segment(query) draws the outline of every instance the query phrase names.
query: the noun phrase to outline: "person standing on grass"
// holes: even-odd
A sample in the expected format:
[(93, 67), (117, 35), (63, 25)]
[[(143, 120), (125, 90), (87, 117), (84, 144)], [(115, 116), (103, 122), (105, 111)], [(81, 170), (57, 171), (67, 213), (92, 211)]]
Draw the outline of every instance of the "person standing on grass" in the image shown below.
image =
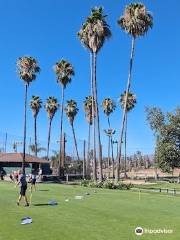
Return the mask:
[(27, 186), (26, 175), (22, 173), (22, 170), (19, 170), (19, 179), (16, 185), (16, 186), (20, 185), (20, 193), (17, 203), (18, 207), (22, 198), (23, 197), (26, 203), (25, 206), (28, 207), (29, 205), (26, 194)]
[(42, 181), (42, 168), (39, 168), (38, 177), (39, 175), (39, 180)]
[(16, 171), (14, 171), (13, 176), (15, 181), (18, 182), (18, 172)]
[(12, 182), (14, 182), (13, 176), (13, 172), (9, 174), (9, 177)]
[(31, 187), (30, 185), (30, 189), (31, 193), (33, 189), (33, 186), (35, 191), (36, 191), (36, 175), (35, 171), (33, 171), (30, 177)]

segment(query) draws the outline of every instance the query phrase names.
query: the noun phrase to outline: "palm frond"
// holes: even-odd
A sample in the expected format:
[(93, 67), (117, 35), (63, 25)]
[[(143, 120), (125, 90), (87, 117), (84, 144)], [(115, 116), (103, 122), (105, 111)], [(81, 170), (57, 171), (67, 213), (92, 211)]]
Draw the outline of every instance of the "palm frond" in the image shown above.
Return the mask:
[(114, 102), (111, 98), (105, 98), (102, 103), (103, 112), (108, 116), (115, 111), (116, 106)]
[(23, 56), (25, 57), (20, 57), (17, 61), (16, 66), (17, 64), (17, 70), (18, 74), (23, 81), (28, 85), (34, 80), (36, 79), (36, 74), (40, 72), (40, 67), (39, 67), (36, 59), (32, 57), (28, 56)]
[[(132, 94), (134, 93), (128, 92), (128, 96), (127, 100), (126, 109), (127, 112), (131, 111), (135, 106), (135, 105), (137, 102), (136, 95)], [(119, 101), (123, 110), (125, 103), (126, 91), (124, 91), (123, 95), (122, 93), (119, 99)]]
[(69, 62), (63, 59), (61, 60), (55, 64), (53, 68), (54, 68), (55, 73), (57, 77), (57, 82), (61, 84), (66, 88), (67, 84), (71, 82), (72, 75), (73, 77), (75, 74), (73, 67)]
[(145, 6), (141, 3), (132, 3), (127, 6), (126, 7), (124, 11), (124, 15), (120, 17), (118, 21), (118, 25), (125, 31), (129, 34), (133, 36), (133, 37), (144, 36), (147, 31), (153, 26), (153, 19), (152, 15), (148, 12)]
[(52, 96), (48, 97), (44, 106), (45, 109), (48, 115), (49, 119), (53, 119), (53, 118), (59, 107), (60, 106), (58, 102), (57, 98), (56, 98)]
[(89, 96), (85, 97), (85, 99), (83, 103), (84, 111), (85, 111), (85, 115), (87, 122), (91, 125), (92, 125), (93, 117), (93, 114), (94, 116), (95, 118), (96, 114), (94, 111), (94, 114), (91, 112), (93, 111), (92, 108), (93, 110), (92, 105), (92, 101), (93, 103), (94, 101), (94, 108), (95, 110), (95, 100), (93, 101), (93, 97), (92, 96)]
[(107, 15), (103, 15), (103, 8), (101, 7), (96, 7), (91, 10), (91, 14), (86, 20), (83, 24), (80, 30), (77, 35), (84, 46), (90, 50), (92, 52), (96, 53), (100, 50), (104, 43), (106, 39), (110, 38), (111, 37), (111, 33), (110, 28), (106, 21), (106, 19)]
[(40, 108), (41, 110), (42, 105), (42, 101), (39, 96), (35, 96), (33, 95), (30, 101), (30, 107), (32, 111), (34, 117), (35, 117), (38, 115)]
[(67, 100), (66, 105), (64, 109), (66, 113), (66, 115), (71, 125), (73, 124), (75, 116), (76, 116), (79, 110), (77, 107), (77, 105), (76, 101), (71, 99), (72, 100)]

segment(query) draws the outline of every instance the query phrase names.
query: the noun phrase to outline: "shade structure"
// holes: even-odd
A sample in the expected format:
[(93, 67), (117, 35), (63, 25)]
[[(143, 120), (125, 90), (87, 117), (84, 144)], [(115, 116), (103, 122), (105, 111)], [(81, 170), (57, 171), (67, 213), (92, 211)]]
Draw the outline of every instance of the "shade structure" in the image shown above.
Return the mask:
[[(23, 153), (0, 153), (0, 163), (21, 163), (23, 160)], [(26, 154), (25, 158), (25, 162), (28, 163), (37, 163), (41, 164), (45, 163), (49, 163), (48, 160), (34, 156), (30, 155), (31, 154)]]

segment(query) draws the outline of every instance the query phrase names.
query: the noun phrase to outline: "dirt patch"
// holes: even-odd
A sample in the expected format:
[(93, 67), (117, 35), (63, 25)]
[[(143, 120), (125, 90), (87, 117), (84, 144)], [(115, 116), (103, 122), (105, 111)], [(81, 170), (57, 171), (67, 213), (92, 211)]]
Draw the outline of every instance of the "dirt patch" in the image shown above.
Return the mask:
[(143, 185), (141, 184), (146, 185), (150, 185), (154, 184), (154, 185), (158, 183), (145, 182), (144, 180), (124, 180), (123, 183), (130, 184), (131, 183), (132, 184)]

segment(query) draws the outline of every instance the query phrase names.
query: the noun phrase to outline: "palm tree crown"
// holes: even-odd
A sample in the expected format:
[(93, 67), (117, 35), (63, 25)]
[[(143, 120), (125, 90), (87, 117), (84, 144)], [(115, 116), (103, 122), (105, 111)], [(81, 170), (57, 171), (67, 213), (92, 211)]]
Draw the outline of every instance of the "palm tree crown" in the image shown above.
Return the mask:
[(134, 37), (142, 36), (147, 32), (149, 28), (152, 28), (153, 24), (153, 18), (146, 8), (142, 3), (132, 3), (125, 7), (124, 15), (119, 18), (118, 23), (122, 29), (126, 31), (126, 32)]
[(48, 117), (49, 119), (53, 119), (53, 118), (59, 107), (59, 105), (57, 100), (58, 99), (52, 96), (51, 96), (49, 97), (48, 97), (44, 106), (46, 111), (47, 111)]
[(24, 56), (26, 57), (20, 57), (17, 61), (17, 70), (20, 77), (28, 86), (29, 84), (29, 83), (36, 79), (36, 73), (39, 73), (40, 71), (40, 67), (38, 65), (37, 60), (32, 57)]
[(66, 88), (66, 85), (71, 82), (71, 77), (74, 76), (75, 73), (74, 72), (73, 66), (67, 61), (63, 59), (61, 60), (54, 65), (54, 70), (57, 76), (57, 82), (63, 85), (64, 88)]
[(33, 116), (36, 117), (37, 117), (38, 114), (40, 109), (42, 106), (42, 102), (39, 96), (32, 96), (31, 100), (30, 101), (30, 107), (32, 110)]
[(66, 114), (71, 125), (73, 124), (75, 116), (76, 116), (79, 110), (77, 107), (77, 105), (76, 101), (75, 101), (71, 99), (72, 100), (68, 100), (64, 110), (65, 110)]
[(114, 111), (116, 107), (116, 106), (113, 100), (109, 98), (105, 98), (102, 103), (103, 111), (108, 117), (113, 111), (114, 113)]
[[(93, 120), (92, 117), (93, 119), (92, 112), (92, 108), (93, 110), (92, 105), (92, 101), (93, 97), (92, 96), (89, 96), (85, 97), (85, 99), (83, 103), (84, 107), (84, 110), (86, 115), (86, 119), (89, 124), (92, 125)], [(95, 106), (95, 101), (93, 101), (94, 103)]]
[(105, 134), (109, 137), (113, 137), (111, 136), (114, 135), (116, 131), (113, 129), (107, 129), (109, 130), (104, 130)]
[(46, 151), (46, 148), (42, 147), (38, 144), (38, 146), (35, 146), (35, 144), (30, 144), (29, 147), (30, 151), (34, 153), (36, 153), (37, 151), (37, 153), (42, 151)]
[(86, 47), (92, 52), (97, 53), (103, 45), (106, 39), (110, 37), (111, 37), (111, 32), (109, 26), (106, 22), (105, 17), (106, 19), (107, 15), (103, 15), (103, 8), (101, 7), (96, 7), (91, 10), (91, 14), (88, 18), (87, 16), (86, 22), (82, 25), (82, 27), (78, 33), (78, 36), (85, 47)]
[[(126, 107), (126, 111), (128, 112), (134, 108), (136, 103), (137, 103), (136, 96), (137, 95), (132, 94), (134, 93), (128, 92), (128, 95)], [(124, 91), (123, 95), (122, 93), (119, 100), (122, 108), (124, 108), (125, 103), (126, 91)]]

